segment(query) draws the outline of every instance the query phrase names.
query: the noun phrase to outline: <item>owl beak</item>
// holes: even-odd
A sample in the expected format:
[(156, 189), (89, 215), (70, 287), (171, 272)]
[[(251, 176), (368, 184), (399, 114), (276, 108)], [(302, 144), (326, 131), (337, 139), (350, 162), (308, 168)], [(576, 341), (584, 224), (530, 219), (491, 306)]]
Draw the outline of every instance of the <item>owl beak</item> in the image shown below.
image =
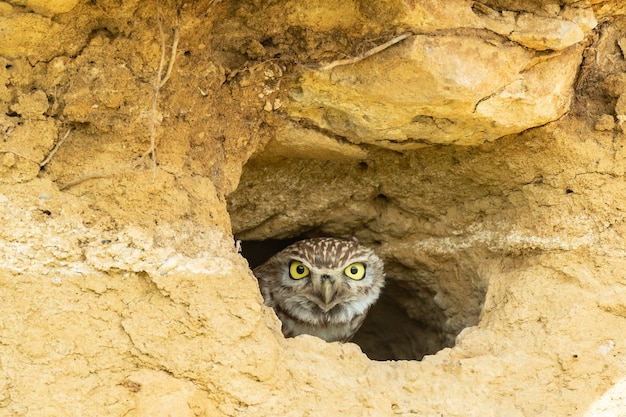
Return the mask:
[(322, 283), (322, 289), (321, 294), (323, 297), (324, 302), (328, 305), (333, 299), (335, 295), (335, 291), (333, 287), (333, 283), (328, 279), (324, 279)]

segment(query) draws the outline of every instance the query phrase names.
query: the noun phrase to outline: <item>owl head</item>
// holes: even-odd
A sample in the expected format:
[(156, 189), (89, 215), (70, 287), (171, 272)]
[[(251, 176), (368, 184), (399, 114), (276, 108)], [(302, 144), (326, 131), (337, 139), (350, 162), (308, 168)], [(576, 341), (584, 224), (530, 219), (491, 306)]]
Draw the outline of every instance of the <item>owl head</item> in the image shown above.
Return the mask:
[(274, 256), (264, 264), (255, 269), (254, 273), (260, 281), (260, 285), (266, 304), (287, 314), (314, 325), (322, 323), (344, 323), (359, 315), (365, 314), (377, 299), (384, 284), (383, 262), (372, 250), (359, 244), (355, 241), (333, 238), (316, 238), (296, 242)]

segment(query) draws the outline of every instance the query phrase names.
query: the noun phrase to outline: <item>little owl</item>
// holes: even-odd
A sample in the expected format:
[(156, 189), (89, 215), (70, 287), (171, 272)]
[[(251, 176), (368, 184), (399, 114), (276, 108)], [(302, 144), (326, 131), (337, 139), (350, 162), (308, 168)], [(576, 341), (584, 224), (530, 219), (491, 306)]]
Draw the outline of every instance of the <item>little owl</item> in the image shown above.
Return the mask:
[(368, 311), (378, 298), (384, 282), (383, 262), (372, 250), (360, 245), (356, 241), (333, 238), (315, 238), (295, 242), (252, 271), (259, 281), (259, 285), (266, 305), (273, 308), (282, 323), (282, 331), (285, 337), (292, 337), (302, 334), (314, 335), (329, 342), (348, 342), (362, 325)]

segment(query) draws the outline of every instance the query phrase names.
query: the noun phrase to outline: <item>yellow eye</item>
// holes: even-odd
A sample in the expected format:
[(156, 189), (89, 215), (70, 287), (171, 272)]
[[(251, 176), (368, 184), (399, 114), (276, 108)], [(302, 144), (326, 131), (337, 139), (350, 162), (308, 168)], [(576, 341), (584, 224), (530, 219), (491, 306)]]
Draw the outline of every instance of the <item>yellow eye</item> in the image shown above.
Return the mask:
[(301, 262), (297, 261), (291, 261), (289, 268), (289, 272), (290, 278), (297, 280), (304, 278), (308, 276), (310, 272), (308, 267)]
[(357, 263), (350, 264), (349, 266), (345, 268), (344, 273), (345, 275), (354, 280), (360, 280), (364, 278), (366, 269), (365, 265), (362, 263), (357, 262)]

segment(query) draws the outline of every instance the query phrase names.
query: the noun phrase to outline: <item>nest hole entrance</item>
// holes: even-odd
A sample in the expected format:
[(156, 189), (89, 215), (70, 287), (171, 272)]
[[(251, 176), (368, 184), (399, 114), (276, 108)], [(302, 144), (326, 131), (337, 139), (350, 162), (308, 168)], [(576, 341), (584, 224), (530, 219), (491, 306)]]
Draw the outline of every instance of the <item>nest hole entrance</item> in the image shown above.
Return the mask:
[[(404, 281), (397, 278), (398, 274), (407, 273), (405, 266), (391, 262), (387, 268), (386, 284), (379, 299), (372, 307), (364, 323), (351, 342), (356, 343), (371, 360), (420, 360), (426, 355), (433, 354), (444, 348), (453, 346), (455, 337), (465, 326), (461, 327), (458, 331), (445, 328), (444, 323), (450, 323), (449, 319), (441, 309), (434, 305), (435, 295), (424, 286), (414, 283), (409, 285)], [(241, 241), (241, 254), (248, 260), (251, 269), (255, 268), (292, 243), (312, 236), (303, 236), (290, 239), (272, 239), (261, 241)]]
[(484, 265), (490, 255), (487, 247), (456, 245), (458, 225), (464, 218), (459, 207), (459, 199), (465, 199), (466, 187), (450, 187), (451, 182), (463, 184), (463, 178), (455, 174), (454, 181), (442, 174), (442, 167), (448, 166), (460, 156), (456, 148), (433, 149), (399, 155), (395, 152), (373, 151), (368, 160), (291, 158), (270, 150), (250, 160), (243, 168), (238, 188), (227, 196), (228, 208), (235, 237), (242, 240), (242, 253), (253, 269), (290, 244), (301, 239), (319, 237), (357, 237), (360, 243), (373, 249), (383, 259), (386, 276), (386, 284), (377, 303), (373, 306), (359, 331), (352, 339), (371, 360), (416, 360), (455, 345), (457, 335), (464, 329), (478, 324), (487, 288), (489, 268)]

